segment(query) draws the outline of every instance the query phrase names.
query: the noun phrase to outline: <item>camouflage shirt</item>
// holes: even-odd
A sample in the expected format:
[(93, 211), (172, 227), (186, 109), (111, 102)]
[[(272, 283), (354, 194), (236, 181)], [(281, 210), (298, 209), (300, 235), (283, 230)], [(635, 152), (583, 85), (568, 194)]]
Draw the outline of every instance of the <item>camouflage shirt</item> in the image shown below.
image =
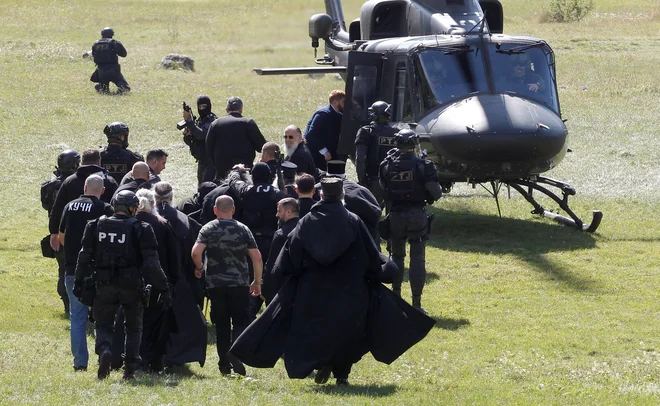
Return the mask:
[(255, 240), (250, 230), (244, 224), (232, 219), (216, 219), (203, 226), (196, 241), (206, 245), (206, 251), (208, 260), (205, 280), (207, 288), (249, 286), (250, 274), (248, 264), (248, 249), (257, 248)]

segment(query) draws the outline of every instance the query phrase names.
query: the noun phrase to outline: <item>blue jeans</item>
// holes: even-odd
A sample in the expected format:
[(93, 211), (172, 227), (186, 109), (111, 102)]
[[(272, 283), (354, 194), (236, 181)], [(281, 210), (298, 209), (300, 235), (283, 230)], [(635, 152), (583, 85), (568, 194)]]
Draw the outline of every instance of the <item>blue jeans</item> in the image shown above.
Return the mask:
[(65, 279), (65, 283), (70, 305), (70, 320), (71, 326), (70, 330), (71, 344), (71, 350), (74, 357), (74, 367), (87, 367), (89, 356), (87, 345), (86, 332), (86, 328), (88, 317), (88, 307), (80, 302), (78, 298), (74, 296), (73, 291), (75, 276), (71, 275), (66, 275)]

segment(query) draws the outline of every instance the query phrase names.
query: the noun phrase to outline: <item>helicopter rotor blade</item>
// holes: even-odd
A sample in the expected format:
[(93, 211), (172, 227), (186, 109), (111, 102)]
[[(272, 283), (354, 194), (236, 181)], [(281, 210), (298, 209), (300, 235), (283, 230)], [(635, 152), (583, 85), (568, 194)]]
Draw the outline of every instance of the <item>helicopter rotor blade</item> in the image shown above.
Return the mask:
[(342, 66), (328, 66), (326, 67), (308, 67), (286, 68), (256, 68), (252, 70), (260, 76), (281, 75), (304, 74), (314, 74), (337, 73), (346, 73), (346, 67)]

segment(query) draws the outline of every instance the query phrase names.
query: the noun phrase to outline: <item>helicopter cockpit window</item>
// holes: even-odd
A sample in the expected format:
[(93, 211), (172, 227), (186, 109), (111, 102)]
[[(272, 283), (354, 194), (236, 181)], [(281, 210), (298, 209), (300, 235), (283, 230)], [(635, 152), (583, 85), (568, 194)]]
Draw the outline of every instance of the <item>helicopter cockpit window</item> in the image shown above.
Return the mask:
[(559, 111), (558, 101), (554, 79), (554, 63), (552, 54), (544, 45), (520, 46), (520, 44), (509, 44), (498, 48), (495, 44), (490, 49), (490, 56), (492, 63), (493, 75), (497, 92), (514, 94), (539, 101), (554, 110)]
[(375, 101), (377, 74), (377, 67), (366, 65), (356, 65), (354, 71), (351, 106), (351, 117), (355, 120), (368, 121), (368, 109)]
[(462, 48), (448, 48), (428, 49), (421, 52), (414, 57), (415, 72), (418, 83), (420, 108), (423, 113), (440, 105), (475, 93), (488, 92), (488, 84), (484, 70), (481, 54), (474, 49)]

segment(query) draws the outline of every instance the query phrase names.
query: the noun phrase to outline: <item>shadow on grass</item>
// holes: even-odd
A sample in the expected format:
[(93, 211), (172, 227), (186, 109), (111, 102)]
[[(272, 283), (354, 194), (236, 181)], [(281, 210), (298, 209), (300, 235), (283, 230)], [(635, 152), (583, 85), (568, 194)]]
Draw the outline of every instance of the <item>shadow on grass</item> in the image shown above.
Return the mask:
[(434, 326), (436, 328), (440, 328), (446, 330), (455, 331), (459, 329), (470, 325), (470, 321), (464, 318), (458, 319), (439, 317), (435, 317), (431, 316), (436, 322)]
[[(427, 284), (428, 283), (432, 281), (440, 280), (440, 276), (436, 273), (432, 272), (427, 269), (426, 279), (425, 279)], [(406, 271), (404, 274), (403, 279), (403, 283), (405, 283), (409, 282), (409, 263), (407, 260), (405, 264), (406, 266)], [(392, 287), (391, 286), (390, 284), (386, 284), (384, 285)]]
[(594, 281), (577, 275), (573, 270), (546, 257), (547, 253), (591, 249), (596, 248), (596, 238), (591, 234), (582, 232), (547, 221), (532, 219), (526, 220), (507, 218), (501, 218), (496, 215), (486, 215), (465, 209), (458, 211), (445, 210), (434, 207), (428, 207), (429, 211), (435, 215), (429, 246), (449, 251), (471, 253), (481, 253), (491, 255), (512, 255), (527, 263), (531, 268), (563, 283), (568, 287), (577, 290), (594, 289)]
[(377, 398), (391, 396), (397, 392), (397, 385), (373, 385), (351, 384), (347, 386), (339, 386), (332, 384), (311, 386), (308, 391), (316, 393), (322, 393), (328, 395), (344, 396), (351, 395), (372, 398)]
[(187, 364), (185, 365), (170, 367), (166, 368), (163, 373), (155, 373), (139, 372), (134, 379), (127, 382), (133, 386), (142, 386), (153, 387), (157, 386), (166, 387), (177, 387), (180, 381), (193, 378), (196, 379), (206, 379), (209, 377), (195, 373)]

